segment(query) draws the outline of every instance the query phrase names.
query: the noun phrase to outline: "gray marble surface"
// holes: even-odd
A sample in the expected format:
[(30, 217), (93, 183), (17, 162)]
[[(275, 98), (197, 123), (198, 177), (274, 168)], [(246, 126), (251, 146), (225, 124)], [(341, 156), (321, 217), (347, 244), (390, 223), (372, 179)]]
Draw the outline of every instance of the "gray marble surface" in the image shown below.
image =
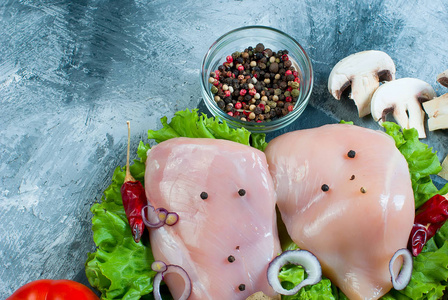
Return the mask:
[[(337, 101), (331, 98), (326, 86), (330, 70), (338, 60), (354, 52), (371, 49), (383, 50), (393, 58), (397, 67), (397, 78), (416, 77), (431, 83), (439, 95), (448, 91), (435, 82), (436, 75), (448, 68), (448, 4), (446, 0), (422, 1), (352, 1), (348, 0), (308, 1), (210, 1), (78, 0), (72, 1), (2, 0), (0, 4), (0, 261), (0, 299), (4, 299), (20, 286), (28, 281), (45, 278), (68, 278), (85, 283), (84, 264), (88, 252), (93, 250), (90, 207), (94, 201), (98, 201), (109, 182), (114, 167), (125, 164), (126, 120), (132, 123), (132, 151), (136, 149), (138, 140), (145, 139), (147, 130), (159, 128), (159, 120), (163, 115), (172, 116), (176, 110), (201, 106), (199, 71), (202, 57), (215, 39), (229, 30), (246, 25), (267, 25), (281, 30), (296, 38), (310, 55), (315, 71), (315, 84), (309, 107), (303, 117), (284, 131), (313, 126), (342, 119), (351, 120), (362, 126), (378, 128), (369, 116), (358, 120), (355, 107), (351, 101)], [(432, 132), (426, 141), (437, 150), (440, 158), (448, 154), (448, 131)]]

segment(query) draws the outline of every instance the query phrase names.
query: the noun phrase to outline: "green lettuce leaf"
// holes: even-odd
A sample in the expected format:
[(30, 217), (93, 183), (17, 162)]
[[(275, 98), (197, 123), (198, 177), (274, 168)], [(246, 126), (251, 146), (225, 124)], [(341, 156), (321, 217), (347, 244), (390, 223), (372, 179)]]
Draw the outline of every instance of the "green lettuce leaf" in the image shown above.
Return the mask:
[[(100, 203), (95, 203), (90, 210), (93, 214), (92, 223), (93, 239), (97, 247), (95, 252), (89, 253), (85, 266), (86, 275), (91, 285), (102, 293), (101, 298), (105, 300), (123, 299), (128, 300), (136, 300), (148, 297), (152, 293), (153, 287), (152, 282), (155, 272), (151, 270), (151, 265), (154, 260), (147, 236), (143, 237), (140, 243), (135, 243), (123, 207), (120, 189), (124, 181), (125, 173), (124, 169), (117, 167), (113, 173), (111, 185), (105, 190)], [(193, 137), (224, 139), (255, 147), (263, 151), (266, 146), (265, 134), (252, 135), (246, 129), (233, 129), (228, 127), (226, 123), (220, 123), (216, 118), (207, 118), (204, 114), (198, 115), (197, 110), (187, 110), (176, 113), (169, 124), (166, 117), (161, 118), (162, 128), (156, 131), (148, 130), (148, 139), (154, 139), (158, 143), (176, 137)], [(140, 141), (137, 150), (137, 158), (130, 167), (130, 172), (135, 179), (144, 182), (145, 163), (150, 146)], [(164, 299), (170, 299), (168, 294)]]
[[(334, 300), (339, 299), (334, 296), (334, 292), (332, 284), (330, 280), (326, 278), (322, 278), (320, 282), (316, 284), (311, 286), (307, 286), (301, 289), (297, 294), (290, 296), (282, 296), (282, 299), (287, 300), (299, 300), (303, 299), (310, 300)], [(279, 275), (279, 279), (280, 279), (283, 287), (287, 289), (291, 289), (305, 279), (305, 272), (303, 268), (299, 266), (293, 265), (289, 265), (284, 267), (283, 267)]]
[(88, 258), (85, 265), (86, 275), (91, 285), (99, 290), (102, 294), (102, 299), (139, 299), (143, 296), (152, 292), (152, 280), (155, 274), (149, 267), (154, 260), (150, 249), (143, 239), (140, 243), (135, 243), (123, 208), (120, 188), (124, 181), (125, 171), (118, 166), (114, 172), (111, 185), (105, 191), (101, 203), (95, 203), (90, 210), (93, 214), (92, 223), (93, 238), (97, 248), (95, 252), (88, 254)]
[(218, 118), (209, 118), (204, 114), (198, 115), (198, 109), (191, 110), (187, 109), (183, 111), (176, 112), (170, 123), (168, 123), (167, 118), (163, 117), (161, 121), (163, 127), (157, 131), (151, 130), (148, 131), (148, 139), (153, 139), (158, 143), (176, 137), (205, 138), (212, 138), (228, 140), (251, 146), (263, 151), (267, 144), (265, 140), (265, 134), (252, 134), (247, 130), (243, 128), (234, 129), (229, 127), (225, 121), (221, 123)]
[(448, 191), (448, 183), (439, 191), (432, 181), (429, 175), (434, 175), (441, 171), (441, 165), (435, 152), (425, 144), (420, 141), (418, 137), (418, 132), (414, 129), (402, 129), (398, 124), (391, 122), (384, 122), (383, 125), (387, 134), (388, 134), (394, 138), (396, 146), (407, 160), (410, 172), (415, 201), (416, 208), (420, 207), (420, 206), (437, 193), (446, 194)]

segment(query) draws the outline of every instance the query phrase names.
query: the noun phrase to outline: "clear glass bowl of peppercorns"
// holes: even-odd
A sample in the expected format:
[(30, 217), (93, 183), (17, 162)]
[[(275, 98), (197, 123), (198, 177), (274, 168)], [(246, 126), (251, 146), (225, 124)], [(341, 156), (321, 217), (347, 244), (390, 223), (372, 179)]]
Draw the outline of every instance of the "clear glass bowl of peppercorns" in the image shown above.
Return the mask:
[(201, 83), (203, 99), (210, 112), (234, 128), (245, 128), (252, 132), (269, 132), (280, 129), (290, 124), (302, 114), (308, 103), (313, 85), (313, 70), (311, 62), (307, 54), (298, 42), (288, 35), (278, 30), (263, 26), (249, 26), (236, 29), (227, 33), (214, 42), (203, 59), (201, 73)]

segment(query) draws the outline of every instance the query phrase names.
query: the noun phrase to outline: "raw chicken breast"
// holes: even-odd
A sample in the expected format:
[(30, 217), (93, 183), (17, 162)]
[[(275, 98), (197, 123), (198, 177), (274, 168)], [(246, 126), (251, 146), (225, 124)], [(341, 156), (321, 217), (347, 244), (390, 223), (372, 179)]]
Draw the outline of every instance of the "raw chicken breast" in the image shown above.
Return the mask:
[[(413, 194), (407, 162), (395, 146), (393, 139), (384, 133), (351, 125), (335, 124), (313, 129), (291, 132), (278, 137), (270, 142), (265, 152), (277, 194), (280, 213), (290, 236), (299, 247), (315, 254), (322, 266), (323, 274), (331, 280), (351, 299), (378, 299), (392, 288), (389, 261), (398, 249), (406, 248), (415, 215)], [(351, 159), (347, 153), (351, 150), (355, 151), (355, 156)], [(399, 264), (394, 267), (398, 273)]]
[[(179, 222), (173, 226), (165, 226), (150, 230), (150, 242), (155, 259), (183, 267), (187, 272), (192, 282), (192, 296), (188, 299), (245, 299), (254, 292), (263, 291), (266, 295), (276, 296), (267, 281), (267, 266), (272, 259), (281, 252), (277, 232), (275, 206), (276, 198), (264, 153), (253, 148), (230, 141), (209, 139), (175, 138), (156, 145), (149, 151), (146, 163), (145, 186), (148, 202), (156, 208), (162, 207), (179, 215)], [(184, 286), (182, 280), (175, 275), (166, 275), (165, 281), (175, 298), (179, 296)], [(204, 200), (200, 196), (202, 192), (207, 192), (208, 198)], [(241, 197), (238, 192), (243, 188), (246, 193)], [(229, 262), (228, 256), (234, 256), (235, 262)], [(243, 292), (238, 288), (241, 284), (246, 285)]]

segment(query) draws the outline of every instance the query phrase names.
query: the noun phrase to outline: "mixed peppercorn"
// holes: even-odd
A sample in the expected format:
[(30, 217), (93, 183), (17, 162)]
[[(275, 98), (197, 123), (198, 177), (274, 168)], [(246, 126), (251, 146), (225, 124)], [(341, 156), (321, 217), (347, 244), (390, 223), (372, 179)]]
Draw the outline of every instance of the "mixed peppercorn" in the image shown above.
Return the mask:
[(231, 55), (227, 56), (226, 61), (210, 74), (209, 81), (212, 85), (211, 90), (218, 107), (231, 116), (244, 121), (261, 122), (274, 120), (287, 114), (293, 110), (300, 93), (300, 76), (289, 57), (287, 49), (275, 52), (260, 43), (255, 48), (249, 47), (242, 52), (235, 52)]

